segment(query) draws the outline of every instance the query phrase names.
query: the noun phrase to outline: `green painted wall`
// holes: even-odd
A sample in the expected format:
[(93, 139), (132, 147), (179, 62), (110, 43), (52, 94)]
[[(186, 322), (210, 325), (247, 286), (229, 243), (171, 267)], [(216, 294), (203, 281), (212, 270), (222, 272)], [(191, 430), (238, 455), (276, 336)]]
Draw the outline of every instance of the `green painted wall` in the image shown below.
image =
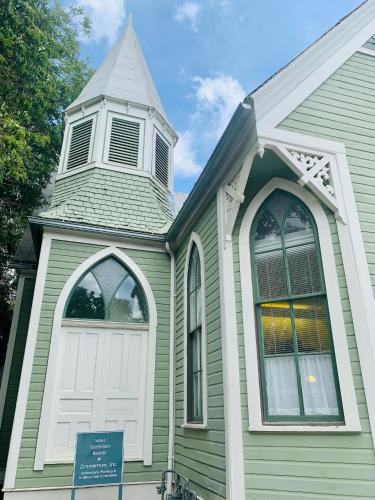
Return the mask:
[(373, 286), (375, 291), (375, 129), (375, 57), (358, 53), (353, 56), (308, 98), (286, 119), (281, 123), (280, 128), (301, 132), (310, 135), (336, 140), (345, 144), (354, 192), (356, 200)]
[[(55, 306), (64, 284), (75, 269), (86, 259), (104, 247), (96, 245), (53, 240), (49, 259), (33, 368), (16, 478), (16, 488), (31, 487), (63, 486), (71, 484), (72, 465), (47, 465), (42, 472), (33, 471), (33, 467), (47, 365)], [(154, 294), (158, 311), (154, 411), (153, 462), (153, 466), (145, 467), (139, 462), (129, 462), (125, 464), (125, 481), (130, 482), (160, 480), (162, 471), (167, 467), (168, 432), (169, 357), (170, 259), (166, 253), (140, 250), (121, 249), (141, 268), (149, 282)]]
[(200, 236), (204, 251), (206, 309), (207, 367), (208, 399), (208, 430), (183, 429), (184, 403), (184, 293), (183, 287), (186, 256), (190, 235), (188, 235), (177, 251), (176, 260), (176, 425), (175, 464), (177, 471), (190, 479), (195, 490), (206, 500), (219, 500), (225, 498), (225, 440), (223, 386), (223, 369), (221, 349), (220, 300), (218, 265), (218, 244), (216, 198), (207, 207), (206, 212), (192, 230)]
[(35, 281), (35, 277), (25, 277), (24, 286), (22, 295), (19, 315), (15, 339), (12, 362), (10, 370), (7, 390), (1, 427), (0, 432), (0, 470), (5, 470), (15, 410), (23, 361), (32, 303)]

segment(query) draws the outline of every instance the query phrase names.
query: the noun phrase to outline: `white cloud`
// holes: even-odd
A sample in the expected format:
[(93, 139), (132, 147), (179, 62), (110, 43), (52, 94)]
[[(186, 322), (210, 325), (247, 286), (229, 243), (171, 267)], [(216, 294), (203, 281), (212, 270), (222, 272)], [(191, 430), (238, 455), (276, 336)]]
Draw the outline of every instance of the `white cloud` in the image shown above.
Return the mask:
[(216, 77), (208, 77), (204, 78), (198, 77), (192, 78), (196, 86), (196, 112), (194, 116), (194, 121), (198, 121), (213, 124), (208, 131), (208, 135), (217, 140), (224, 130), (237, 106), (245, 97), (245, 92), (238, 80), (229, 75), (220, 75)]
[(186, 1), (176, 9), (174, 19), (180, 23), (187, 22), (189, 23), (192, 30), (196, 32), (197, 31), (198, 21), (201, 9), (201, 7), (198, 3), (190, 1)]
[(91, 20), (92, 30), (89, 37), (84, 37), (82, 41), (85, 42), (105, 40), (109, 45), (113, 44), (117, 37), (119, 29), (123, 23), (125, 18), (125, 0), (112, 0), (108, 1), (100, 0), (76, 0), (76, 5), (83, 8)]
[(192, 81), (194, 86), (193, 103), (193, 111), (190, 116), (189, 128), (179, 134), (180, 138), (175, 150), (175, 173), (177, 177), (184, 178), (196, 177), (202, 169), (198, 158), (208, 157), (228, 123), (234, 111), (245, 96), (245, 92), (238, 80), (230, 75), (219, 75), (215, 77), (194, 77)]
[(178, 133), (179, 139), (175, 148), (174, 153), (174, 167), (175, 175), (181, 178), (187, 178), (197, 176), (201, 171), (201, 167), (198, 163), (196, 159), (196, 151), (193, 145), (193, 136), (190, 131), (186, 131)]

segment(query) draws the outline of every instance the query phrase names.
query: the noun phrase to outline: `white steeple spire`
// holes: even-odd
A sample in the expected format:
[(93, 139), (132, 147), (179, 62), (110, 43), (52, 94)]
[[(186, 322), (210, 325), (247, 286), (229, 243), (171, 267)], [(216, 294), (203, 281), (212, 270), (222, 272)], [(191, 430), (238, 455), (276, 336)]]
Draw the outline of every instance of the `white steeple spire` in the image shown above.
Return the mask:
[(98, 97), (103, 96), (155, 108), (161, 115), (166, 116), (138, 41), (132, 23), (132, 16), (130, 15), (127, 27), (121, 35), (111, 50), (104, 59), (101, 65), (84, 88), (78, 97), (67, 109), (69, 110), (77, 106), (83, 105), (89, 101)]

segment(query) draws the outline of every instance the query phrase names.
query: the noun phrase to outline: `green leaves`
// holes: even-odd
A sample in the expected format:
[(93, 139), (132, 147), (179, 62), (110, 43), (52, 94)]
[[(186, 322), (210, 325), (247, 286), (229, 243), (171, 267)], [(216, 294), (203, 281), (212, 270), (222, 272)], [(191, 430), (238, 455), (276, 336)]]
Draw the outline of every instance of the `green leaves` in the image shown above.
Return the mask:
[[(52, 3), (47, 0), (2, 0), (0, 21), (0, 212), (0, 275), (5, 277), (10, 275), (6, 272), (27, 222), (27, 217), (44, 202), (42, 193), (57, 165), (62, 141), (62, 111), (78, 95), (91, 73), (86, 63), (79, 59), (79, 38), (89, 31), (91, 25), (81, 9), (64, 9), (59, 2)], [(0, 301), (9, 301), (12, 296), (12, 288), (9, 277), (0, 280)], [(0, 311), (0, 325), (2, 320)]]

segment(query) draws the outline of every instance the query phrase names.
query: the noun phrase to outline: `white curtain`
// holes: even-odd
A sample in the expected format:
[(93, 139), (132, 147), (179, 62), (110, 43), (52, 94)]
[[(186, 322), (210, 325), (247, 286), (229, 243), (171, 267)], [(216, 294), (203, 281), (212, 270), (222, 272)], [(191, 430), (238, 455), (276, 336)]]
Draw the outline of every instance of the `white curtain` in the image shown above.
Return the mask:
[(300, 368), (304, 405), (306, 415), (338, 415), (339, 411), (337, 401), (336, 391), (332, 366), (331, 354), (323, 354), (321, 355), (306, 355), (299, 358), (300, 364)]
[(266, 378), (268, 402), (268, 412), (270, 416), (295, 415), (300, 415), (299, 400), (296, 373), (295, 361), (293, 356), (282, 356), (284, 357), (265, 358)]

